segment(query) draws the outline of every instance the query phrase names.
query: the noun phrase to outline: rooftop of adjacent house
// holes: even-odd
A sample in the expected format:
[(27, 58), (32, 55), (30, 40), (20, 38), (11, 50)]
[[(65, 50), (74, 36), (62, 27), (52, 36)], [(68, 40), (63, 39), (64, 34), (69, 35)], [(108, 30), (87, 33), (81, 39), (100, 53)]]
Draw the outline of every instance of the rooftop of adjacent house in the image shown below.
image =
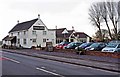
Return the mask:
[[(27, 30), (39, 19), (37, 18), (29, 21), (28, 21), (16, 24), (9, 32), (10, 33), (11, 32), (23, 30)], [(42, 21), (40, 18), (40, 25), (45, 25)]]

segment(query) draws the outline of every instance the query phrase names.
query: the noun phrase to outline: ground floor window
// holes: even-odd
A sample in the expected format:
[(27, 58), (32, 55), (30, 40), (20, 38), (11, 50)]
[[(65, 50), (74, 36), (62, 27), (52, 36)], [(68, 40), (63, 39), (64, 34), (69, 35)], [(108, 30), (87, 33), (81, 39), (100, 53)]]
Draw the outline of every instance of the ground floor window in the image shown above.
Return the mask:
[(46, 39), (44, 37), (43, 42), (46, 42)]
[(35, 43), (36, 43), (36, 39), (33, 39), (32, 42)]
[(24, 39), (23, 40), (23, 44), (27, 44), (26, 40), (27, 41), (28, 40)]

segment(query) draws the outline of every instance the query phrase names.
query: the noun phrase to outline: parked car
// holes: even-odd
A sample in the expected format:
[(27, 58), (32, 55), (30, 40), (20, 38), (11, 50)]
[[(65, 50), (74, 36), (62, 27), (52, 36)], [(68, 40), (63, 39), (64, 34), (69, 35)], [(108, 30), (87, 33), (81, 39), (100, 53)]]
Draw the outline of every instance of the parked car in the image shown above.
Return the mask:
[(84, 49), (94, 43), (90, 42), (88, 43), (84, 43), (77, 47), (75, 49), (79, 51), (80, 49)]
[(102, 49), (102, 52), (120, 52), (120, 43), (109, 43), (106, 47)]
[(114, 40), (112, 41), (108, 42), (110, 43), (120, 43), (120, 41), (118, 40)]
[(106, 43), (98, 42), (99, 43), (94, 43), (88, 47), (85, 48), (86, 51), (101, 51), (106, 45)]
[(57, 49), (63, 49), (63, 47), (68, 45), (70, 43), (68, 42), (62, 42), (58, 44), (54, 47)]
[(74, 48), (82, 44), (81, 42), (72, 42), (70, 43), (66, 46), (64, 46), (64, 49), (76, 49)]

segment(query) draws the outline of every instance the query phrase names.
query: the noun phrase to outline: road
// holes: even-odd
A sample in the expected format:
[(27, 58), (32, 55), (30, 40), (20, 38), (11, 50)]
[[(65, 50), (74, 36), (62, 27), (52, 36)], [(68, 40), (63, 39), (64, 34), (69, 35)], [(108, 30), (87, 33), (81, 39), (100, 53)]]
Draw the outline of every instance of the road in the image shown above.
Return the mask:
[(28, 56), (12, 53), (0, 51), (1, 54), (2, 52), (2, 58), (0, 59), (2, 62), (2, 75), (49, 75), (47, 76), (52, 75), (54, 75), (60, 77), (58, 76), (62, 77), (66, 77), (66, 75), (116, 75), (119, 73), (104, 70), (92, 68), (90, 67), (88, 67), (77, 65), (61, 62), (49, 60), (38, 58)]

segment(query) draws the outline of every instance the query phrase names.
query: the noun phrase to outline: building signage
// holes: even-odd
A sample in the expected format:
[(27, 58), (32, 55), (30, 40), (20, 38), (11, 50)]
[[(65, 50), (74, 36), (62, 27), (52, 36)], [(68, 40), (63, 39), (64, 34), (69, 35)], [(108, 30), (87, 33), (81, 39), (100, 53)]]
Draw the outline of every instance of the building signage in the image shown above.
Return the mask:
[(33, 30), (45, 30), (45, 27), (43, 26), (33, 26)]

